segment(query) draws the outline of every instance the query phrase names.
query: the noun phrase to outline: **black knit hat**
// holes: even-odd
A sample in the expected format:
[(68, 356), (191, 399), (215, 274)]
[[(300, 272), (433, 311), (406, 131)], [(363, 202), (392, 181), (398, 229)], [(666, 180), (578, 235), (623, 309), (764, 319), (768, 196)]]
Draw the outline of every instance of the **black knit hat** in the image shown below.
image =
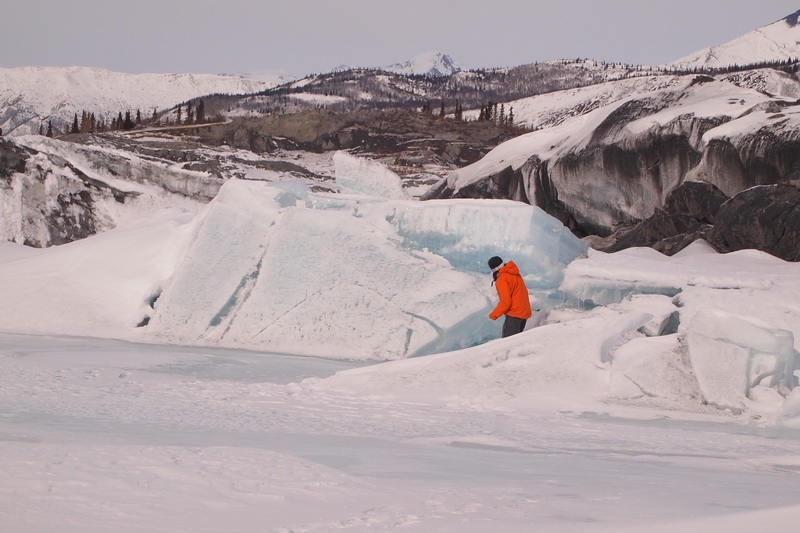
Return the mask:
[(490, 269), (490, 270), (495, 271), (495, 269), (503, 264), (503, 260), (499, 257), (497, 256), (493, 256), (495, 257), (491, 257), (488, 261), (488, 265)]

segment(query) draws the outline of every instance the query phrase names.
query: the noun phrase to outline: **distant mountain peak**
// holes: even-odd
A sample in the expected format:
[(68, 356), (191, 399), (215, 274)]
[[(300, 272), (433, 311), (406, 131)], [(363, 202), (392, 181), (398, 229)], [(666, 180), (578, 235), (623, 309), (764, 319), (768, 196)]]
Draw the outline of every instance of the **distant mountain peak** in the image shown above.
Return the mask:
[(448, 76), (461, 71), (462, 67), (453, 60), (449, 55), (439, 52), (430, 51), (419, 54), (404, 62), (391, 65), (384, 68), (384, 70), (400, 74), (415, 75)]

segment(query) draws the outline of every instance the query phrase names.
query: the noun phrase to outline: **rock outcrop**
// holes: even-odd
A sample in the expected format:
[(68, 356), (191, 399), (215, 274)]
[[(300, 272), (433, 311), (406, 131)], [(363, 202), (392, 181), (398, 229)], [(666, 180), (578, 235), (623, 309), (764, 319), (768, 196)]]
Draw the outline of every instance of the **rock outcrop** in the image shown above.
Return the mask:
[(97, 186), (82, 181), (78, 175), (66, 165), (62, 166), (53, 165), (47, 157), (34, 150), (24, 148), (0, 139), (0, 204), (3, 216), (0, 220), (0, 239), (9, 240), (36, 247), (61, 244), (82, 238), (95, 233), (99, 224), (96, 219), (93, 192), (98, 192)]
[(187, 205), (206, 202), (215, 196), (222, 182), (203, 173), (192, 172), (161, 163), (143, 160), (133, 155), (127, 156), (117, 151), (92, 148), (42, 137), (22, 137), (13, 141), (0, 139), (0, 239), (36, 247), (46, 247), (75, 241), (116, 226), (118, 218), (128, 212), (136, 212), (143, 217), (157, 206)]
[(391, 154), (405, 161), (418, 161), (422, 164), (435, 158), (457, 167), (477, 161), (496, 145), (521, 133), (519, 129), (498, 127), (491, 123), (465, 122), (440, 119), (430, 114), (401, 111), (364, 111), (338, 114), (322, 110), (283, 115), (267, 115), (255, 118), (235, 118), (228, 123), (197, 128), (193, 133), (209, 144), (223, 144), (260, 154), (282, 149), (315, 151), (356, 150), (381, 155)]
[(800, 190), (798, 181), (791, 184), (756, 186), (738, 194), (719, 208), (711, 242), (719, 249), (731, 251), (742, 249), (755, 248), (789, 261), (800, 261)]
[(615, 232), (608, 246), (596, 246), (604, 251), (613, 252), (636, 246), (646, 246), (651, 247), (667, 255), (672, 255), (700, 237), (707, 241), (717, 219), (717, 214), (721, 206), (729, 199), (715, 185), (697, 182), (684, 182), (668, 196), (666, 204), (651, 216), (630, 228), (621, 228)]

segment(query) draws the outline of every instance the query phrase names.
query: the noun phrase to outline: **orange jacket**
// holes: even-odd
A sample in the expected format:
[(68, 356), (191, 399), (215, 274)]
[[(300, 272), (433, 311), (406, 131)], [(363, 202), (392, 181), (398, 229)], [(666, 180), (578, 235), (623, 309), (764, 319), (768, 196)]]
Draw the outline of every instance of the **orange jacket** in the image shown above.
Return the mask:
[(513, 261), (509, 261), (499, 270), (497, 279), (495, 285), (500, 301), (496, 307), (489, 316), (493, 320), (505, 315), (521, 319), (527, 319), (531, 317), (532, 313), (527, 288), (519, 272), (518, 268)]

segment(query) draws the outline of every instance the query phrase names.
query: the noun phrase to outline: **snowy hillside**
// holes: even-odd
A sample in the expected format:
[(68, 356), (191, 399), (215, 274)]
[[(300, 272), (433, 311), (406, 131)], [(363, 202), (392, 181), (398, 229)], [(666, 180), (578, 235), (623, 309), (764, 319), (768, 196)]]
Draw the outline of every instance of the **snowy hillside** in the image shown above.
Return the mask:
[(409, 75), (448, 76), (461, 71), (462, 67), (455, 62), (450, 56), (439, 52), (424, 52), (404, 62), (391, 65), (382, 69), (383, 70), (400, 74)]
[[(502, 143), (477, 162), (456, 170), (428, 194), (428, 198), (484, 197), (517, 199), (537, 204), (583, 235), (609, 236), (616, 226), (648, 219), (666, 204), (668, 196), (686, 181), (712, 184), (728, 199), (755, 185), (790, 183), (800, 165), (794, 145), (800, 129), (800, 115), (792, 99), (769, 95), (773, 92), (796, 93), (800, 84), (788, 74), (752, 71), (713, 78), (709, 76), (657, 77), (621, 81), (570, 91), (563, 91), (516, 102), (521, 122), (541, 129)], [(791, 241), (795, 232), (789, 228), (777, 232)], [(762, 241), (750, 245), (778, 254)], [(729, 242), (718, 249), (735, 250)]]
[(800, 58), (800, 10), (780, 20), (747, 33), (729, 42), (701, 50), (667, 64), (671, 67), (688, 68), (718, 68), (736, 65), (744, 66), (767, 62), (783, 61), (791, 58), (795, 59)]
[[(515, 124), (534, 130), (556, 126), (567, 120), (632, 97), (677, 87), (692, 80), (695, 76), (683, 76), (664, 74), (654, 74), (643, 76), (605, 82), (577, 88), (552, 92), (504, 103), (505, 114), (513, 110)], [(786, 73), (770, 69), (756, 69), (719, 76), (716, 78), (746, 89), (750, 89), (790, 99), (800, 99), (800, 82), (794, 77)], [(464, 116), (469, 120), (477, 120), (479, 113), (477, 109), (464, 112)]]
[(47, 128), (48, 121), (53, 121), (53, 126), (60, 129), (71, 123), (75, 114), (80, 117), (83, 110), (94, 114), (108, 123), (120, 113), (140, 111), (145, 118), (151, 116), (154, 109), (160, 110), (197, 97), (212, 94), (246, 94), (268, 89), (275, 84), (232, 76), (224, 76), (205, 74), (126, 74), (96, 68), (76, 67), (21, 67), (17, 68), (0, 68), (0, 127), (5, 135), (17, 135), (37, 133), (42, 125)]

